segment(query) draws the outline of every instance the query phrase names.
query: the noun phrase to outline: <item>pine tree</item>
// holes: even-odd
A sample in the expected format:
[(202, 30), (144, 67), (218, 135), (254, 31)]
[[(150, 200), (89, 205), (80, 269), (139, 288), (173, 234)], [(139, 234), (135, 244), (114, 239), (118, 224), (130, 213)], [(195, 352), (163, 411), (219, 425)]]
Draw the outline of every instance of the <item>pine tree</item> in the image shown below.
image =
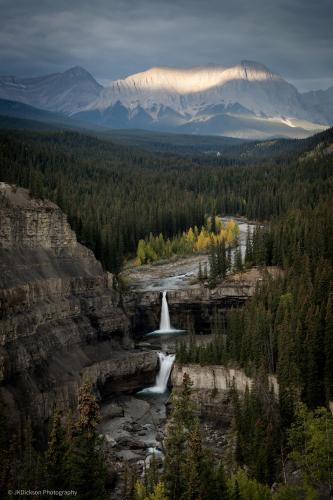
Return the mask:
[(205, 263), (203, 273), (203, 279), (206, 281), (208, 278), (208, 274), (207, 263)]
[(191, 390), (192, 384), (189, 376), (185, 372), (182, 387), (179, 393), (174, 392), (172, 400), (172, 412), (170, 421), (168, 425), (165, 448), (164, 477), (169, 496), (171, 500), (178, 500), (184, 493), (186, 485), (186, 479), (184, 476), (184, 469), (183, 465), (186, 460), (186, 456), (185, 449), (189, 431), (192, 429), (194, 420), (194, 411), (195, 407), (191, 399)]
[(107, 474), (105, 457), (103, 455), (102, 444), (97, 432), (97, 427), (99, 420), (99, 408), (96, 399), (92, 393), (92, 388), (89, 383), (85, 383), (80, 390), (78, 407), (79, 411), (79, 417), (75, 427), (75, 433), (69, 455), (68, 465), (71, 476), (71, 482), (72, 488), (78, 491), (82, 500), (89, 500), (93, 498), (97, 500), (104, 500), (106, 496), (105, 486)]
[(324, 379), (325, 385), (326, 401), (333, 401), (333, 310), (332, 297), (330, 297), (327, 303), (325, 323), (325, 368)]
[(235, 250), (235, 259), (234, 268), (236, 272), (242, 272), (243, 270), (243, 261), (242, 256), (241, 249), (238, 245), (237, 248)]
[(291, 449), (290, 458), (294, 461), (301, 467), (306, 483), (318, 489), (319, 485), (327, 485), (329, 499), (333, 497), (333, 418), (331, 413), (325, 408), (319, 408), (314, 411), (309, 411), (304, 404), (299, 403), (296, 410), (296, 418), (290, 429), (288, 443)]
[(22, 450), (21, 464), (22, 465), (19, 483), (22, 488), (38, 489), (42, 489), (45, 485), (44, 462), (44, 457), (39, 456), (34, 446), (34, 439), (32, 426), (30, 418), (28, 418), (25, 423), (23, 431)]
[(49, 489), (66, 489), (66, 488), (70, 489), (70, 482), (67, 476), (68, 472), (67, 467), (67, 460), (69, 449), (68, 443), (66, 439), (66, 432), (63, 426), (62, 426), (60, 413), (56, 411), (53, 416), (52, 423), (49, 434), (48, 447), (46, 455), (46, 465), (48, 484)]
[(199, 265), (198, 275), (198, 279), (201, 283), (203, 280), (203, 278), (202, 265), (200, 260)]
[(242, 500), (241, 493), (240, 495), (239, 485), (237, 480), (235, 480), (235, 481), (232, 488), (231, 496), (230, 500)]
[(286, 425), (290, 424), (293, 414), (294, 405), (299, 398), (300, 376), (299, 370), (295, 362), (295, 341), (292, 326), (292, 320), (293, 298), (290, 293), (281, 296), (279, 308), (277, 314), (277, 324), (279, 358), (277, 368), (277, 372), (279, 380), (279, 395), (282, 414), (285, 421)]
[(220, 462), (216, 469), (214, 471), (214, 481), (213, 479), (214, 486), (214, 490), (210, 500), (220, 499), (223, 500), (228, 500), (229, 498), (229, 493), (228, 491), (226, 479), (224, 467), (222, 462)]
[(0, 398), (0, 498), (4, 498), (9, 488), (10, 478), (10, 473), (12, 458), (12, 453), (11, 453), (9, 436), (8, 419), (5, 405)]
[(246, 244), (245, 259), (245, 263), (247, 266), (251, 266), (253, 262), (253, 245), (251, 231), (250, 226), (248, 226), (247, 231)]
[(310, 408), (314, 408), (323, 404), (325, 400), (323, 380), (322, 375), (321, 375), (324, 369), (323, 354), (324, 354), (323, 343), (321, 340), (321, 321), (319, 309), (318, 307), (313, 306), (309, 308), (306, 320), (306, 327), (307, 331), (305, 347), (306, 351), (306, 370), (305, 377), (304, 400)]
[(185, 466), (186, 490), (185, 488), (184, 499), (189, 500), (203, 500), (204, 496), (202, 480), (201, 474), (202, 468), (203, 453), (202, 446), (202, 441), (199, 423), (200, 422), (196, 421), (189, 435), (188, 442), (188, 447)]

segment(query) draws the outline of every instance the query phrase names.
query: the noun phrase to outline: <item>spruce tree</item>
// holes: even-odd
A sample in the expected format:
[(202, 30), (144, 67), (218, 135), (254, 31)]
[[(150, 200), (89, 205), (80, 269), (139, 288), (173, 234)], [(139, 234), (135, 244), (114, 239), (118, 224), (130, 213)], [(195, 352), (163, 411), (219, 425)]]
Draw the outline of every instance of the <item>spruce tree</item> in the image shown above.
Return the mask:
[(237, 246), (237, 248), (235, 250), (234, 266), (234, 270), (237, 272), (242, 272), (243, 270), (243, 262), (241, 250), (240, 246)]
[(10, 483), (11, 475), (10, 473), (13, 459), (10, 446), (8, 420), (5, 403), (0, 398), (0, 498), (5, 498), (5, 495), (10, 487)]
[(186, 485), (186, 479), (184, 476), (184, 464), (186, 460), (186, 445), (189, 433), (193, 426), (194, 420), (194, 411), (195, 407), (191, 399), (191, 390), (192, 384), (189, 376), (185, 372), (181, 389), (178, 393), (174, 392), (172, 399), (172, 411), (170, 421), (168, 425), (165, 447), (164, 476), (165, 483), (171, 500), (178, 500), (184, 493)]
[(79, 417), (75, 427), (75, 432), (70, 450), (68, 463), (72, 488), (78, 491), (80, 500), (89, 500), (93, 498), (97, 500), (104, 500), (106, 497), (106, 491), (105, 487), (107, 474), (106, 466), (106, 462), (103, 451), (102, 444), (97, 432), (97, 427), (100, 418), (98, 404), (92, 392), (92, 388), (89, 383), (85, 383), (80, 390), (78, 407), (79, 413)]
[(330, 297), (327, 303), (325, 323), (325, 369), (324, 378), (326, 398), (326, 402), (333, 401), (333, 310), (332, 297)]
[(201, 475), (203, 458), (202, 441), (199, 423), (197, 419), (188, 437), (188, 446), (185, 465), (184, 469), (186, 481), (186, 486), (184, 495), (184, 499), (189, 500), (204, 500), (203, 479)]
[(46, 456), (46, 460), (47, 480), (49, 489), (70, 489), (70, 478), (68, 478), (67, 459), (69, 450), (69, 446), (66, 437), (66, 432), (61, 422), (61, 414), (56, 410), (53, 416), (49, 434), (48, 445)]
[(203, 280), (203, 276), (202, 267), (201, 260), (199, 263), (198, 275), (198, 279), (201, 283)]

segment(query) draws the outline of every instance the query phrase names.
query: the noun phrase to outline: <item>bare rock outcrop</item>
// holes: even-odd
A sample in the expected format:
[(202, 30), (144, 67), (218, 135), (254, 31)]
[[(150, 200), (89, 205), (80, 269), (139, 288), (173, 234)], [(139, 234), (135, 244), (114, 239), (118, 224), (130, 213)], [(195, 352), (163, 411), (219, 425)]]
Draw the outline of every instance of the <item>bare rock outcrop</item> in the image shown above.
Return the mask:
[[(228, 392), (233, 385), (240, 393), (244, 393), (247, 387), (250, 389), (253, 383), (253, 379), (247, 376), (243, 370), (224, 366), (222, 365), (206, 365), (202, 366), (198, 364), (189, 364), (183, 365), (176, 363), (173, 368), (171, 377), (172, 383), (174, 387), (179, 387), (182, 385), (183, 379), (185, 373), (189, 376), (192, 382), (194, 390), (215, 391)], [(279, 386), (275, 375), (269, 375), (268, 380), (270, 386), (273, 390), (274, 394), (278, 396), (279, 390)]]
[(43, 420), (48, 418), (54, 406), (69, 407), (76, 403), (78, 388), (84, 379), (90, 379), (102, 397), (118, 392), (131, 391), (153, 382), (157, 365), (156, 353), (151, 352), (135, 351), (129, 335), (129, 321), (119, 302), (119, 295), (111, 288), (112, 276), (104, 270), (91, 251), (77, 242), (76, 235), (71, 229), (66, 216), (58, 206), (48, 201), (32, 198), (27, 190), (0, 183), (0, 381), (2, 394), (10, 408), (32, 414), (36, 419)]

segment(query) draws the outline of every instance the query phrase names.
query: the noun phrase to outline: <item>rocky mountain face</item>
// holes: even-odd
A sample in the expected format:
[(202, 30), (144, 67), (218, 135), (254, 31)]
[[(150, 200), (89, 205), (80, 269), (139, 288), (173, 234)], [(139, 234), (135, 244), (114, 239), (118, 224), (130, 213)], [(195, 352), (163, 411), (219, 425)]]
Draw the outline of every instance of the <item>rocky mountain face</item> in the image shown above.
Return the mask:
[(133, 112), (139, 106), (153, 118), (158, 118), (162, 112), (169, 108), (183, 117), (196, 116), (208, 107), (220, 106), (220, 111), (224, 110), (253, 114), (264, 114), (268, 116), (286, 116), (304, 119), (309, 119), (308, 113), (304, 110), (297, 89), (261, 64), (244, 61), (240, 64), (230, 68), (210, 66), (182, 69), (163, 67), (153, 68), (147, 71), (130, 76), (126, 79), (113, 82), (110, 87), (104, 89), (99, 98), (88, 107), (95, 109), (104, 110), (118, 102)]
[(104, 271), (92, 252), (77, 242), (75, 234), (71, 229), (63, 212), (53, 203), (32, 198), (27, 190), (0, 183), (0, 369), (1, 393), (12, 414), (14, 420), (19, 414), (30, 413), (36, 421), (42, 422), (48, 418), (56, 405), (61, 409), (76, 405), (78, 389), (84, 380), (91, 380), (101, 400), (115, 393), (133, 391), (154, 381), (157, 364), (156, 354), (151, 351), (134, 350), (129, 334), (129, 321), (120, 304), (120, 297), (111, 287), (112, 276)]
[(17, 78), (13, 76), (4, 77), (0, 77), (0, 98), (24, 103), (39, 108), (50, 111), (64, 113), (68, 115), (78, 112), (84, 108), (98, 97), (103, 88), (87, 71), (79, 67), (74, 67), (62, 73), (58, 73), (34, 78)]
[(144, 128), (153, 130), (172, 131), (195, 134), (214, 134), (245, 138), (263, 138), (275, 136), (304, 137), (316, 130), (320, 130), (329, 122), (319, 109), (310, 110), (305, 106), (301, 96), (295, 87), (287, 82), (280, 76), (259, 63), (244, 61), (238, 65), (228, 68), (212, 66), (181, 69), (164, 67), (156, 68), (115, 81), (101, 92), (98, 98), (77, 115), (81, 120), (89, 120), (97, 124), (117, 128)]
[(325, 90), (312, 91), (302, 94), (302, 100), (303, 104), (309, 111), (315, 115), (319, 115), (323, 116), (327, 123), (331, 125), (333, 124), (333, 86)]
[(84, 69), (76, 67), (62, 73), (35, 78), (0, 77), (0, 99), (22, 102), (48, 111), (64, 113), (78, 120), (95, 125), (114, 128), (136, 128), (150, 130), (198, 134), (223, 135), (233, 137), (263, 139), (270, 137), (307, 137), (333, 123), (333, 110), (326, 104), (331, 99), (330, 94), (301, 95), (294, 86), (261, 64), (249, 61), (244, 61), (232, 67), (210, 66), (187, 68), (158, 67), (111, 82), (109, 86), (104, 88)]

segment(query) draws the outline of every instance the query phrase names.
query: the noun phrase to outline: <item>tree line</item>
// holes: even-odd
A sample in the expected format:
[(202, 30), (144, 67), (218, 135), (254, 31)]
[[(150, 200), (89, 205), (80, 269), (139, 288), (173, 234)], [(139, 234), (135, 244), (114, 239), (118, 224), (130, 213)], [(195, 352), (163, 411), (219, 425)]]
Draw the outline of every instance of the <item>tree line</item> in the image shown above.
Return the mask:
[(92, 249), (108, 270), (119, 273), (124, 259), (135, 256), (139, 240), (162, 233), (165, 240), (180, 235), (190, 227), (202, 227), (210, 214), (224, 214), (241, 215), (253, 220), (267, 221), (284, 214), (291, 208), (297, 209), (307, 206), (311, 207), (322, 197), (328, 197), (331, 190), (331, 166), (329, 158), (322, 152), (310, 161), (275, 164), (259, 160), (257, 164), (233, 166), (196, 159), (168, 154), (155, 154), (112, 144), (109, 140), (103, 140), (73, 132), (54, 132), (36, 133), (25, 131), (1, 131), (0, 136), (0, 180), (28, 188), (35, 195), (48, 198), (57, 203), (68, 214), (70, 222), (80, 241)]
[(164, 259), (168, 259), (174, 256), (184, 256), (207, 251), (213, 248), (219, 248), (222, 244), (226, 249), (226, 245), (230, 249), (237, 244), (239, 232), (239, 227), (232, 218), (224, 224), (220, 216), (209, 216), (204, 226), (199, 229), (197, 226), (191, 227), (180, 235), (165, 239), (162, 233), (157, 236), (150, 234), (148, 238), (142, 239), (138, 241), (136, 264), (140, 265)]

